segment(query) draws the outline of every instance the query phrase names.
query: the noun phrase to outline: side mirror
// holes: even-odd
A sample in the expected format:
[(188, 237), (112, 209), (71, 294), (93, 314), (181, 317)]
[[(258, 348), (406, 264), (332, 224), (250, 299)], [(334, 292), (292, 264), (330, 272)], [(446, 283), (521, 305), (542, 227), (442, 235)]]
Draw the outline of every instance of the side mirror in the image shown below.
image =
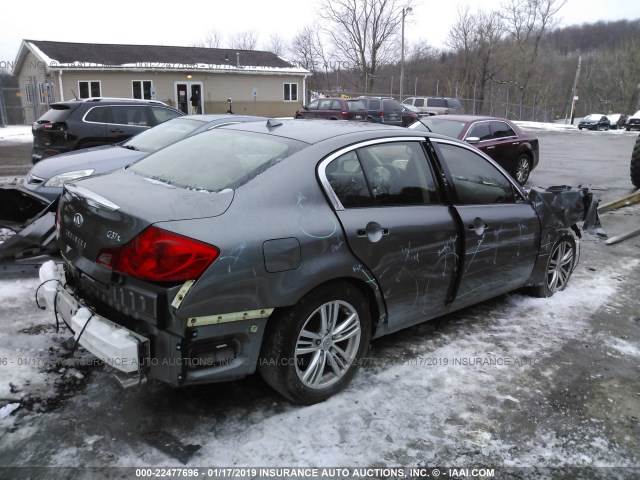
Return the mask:
[(467, 137), (464, 141), (470, 144), (476, 144), (480, 142), (480, 138), (478, 137)]

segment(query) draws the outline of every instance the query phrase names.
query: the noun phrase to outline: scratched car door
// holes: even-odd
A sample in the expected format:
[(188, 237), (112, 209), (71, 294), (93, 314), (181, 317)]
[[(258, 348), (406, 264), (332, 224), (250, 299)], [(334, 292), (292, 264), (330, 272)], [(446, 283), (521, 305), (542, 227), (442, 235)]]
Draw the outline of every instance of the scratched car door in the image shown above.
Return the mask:
[(455, 302), (459, 307), (475, 303), (522, 286), (530, 276), (537, 257), (540, 240), (540, 224), (534, 209), (521, 195), (515, 186), (502, 172), (483, 157), (470, 149), (442, 141), (435, 141), (436, 151), (450, 178), (457, 197), (454, 201), (454, 207), (461, 219), (464, 230), (464, 263)]
[(451, 210), (444, 204), (438, 192), (422, 146), (419, 141), (385, 141), (358, 147), (354, 146), (329, 158), (324, 173), (339, 202), (336, 211), (346, 234), (349, 246), (361, 263), (354, 265), (354, 269), (365, 268), (373, 274), (382, 291), (388, 310), (388, 332), (437, 316), (445, 311), (446, 301), (453, 287), (458, 257), (458, 231)]

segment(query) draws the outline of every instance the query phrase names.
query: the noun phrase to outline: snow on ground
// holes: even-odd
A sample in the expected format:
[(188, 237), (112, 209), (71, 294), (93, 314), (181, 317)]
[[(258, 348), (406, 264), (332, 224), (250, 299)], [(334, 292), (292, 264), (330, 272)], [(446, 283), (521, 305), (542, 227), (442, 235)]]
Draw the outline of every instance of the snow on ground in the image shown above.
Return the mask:
[[(614, 265), (596, 275), (578, 267), (568, 288), (551, 299), (537, 299), (514, 293), (452, 315), (436, 329), (431, 321), (376, 341), (350, 388), (321, 404), (302, 408), (281, 400), (271, 404), (256, 397), (253, 402), (231, 406), (226, 414), (207, 419), (188, 410), (174, 414), (190, 417), (186, 431), (178, 420), (169, 433), (201, 448), (187, 465), (270, 466), (352, 465), (367, 466), (470, 464), (479, 456), (497, 466), (538, 466), (542, 465), (625, 466), (627, 461), (603, 438), (602, 425), (595, 423), (580, 428), (581, 439), (569, 442), (543, 426), (513, 442), (500, 433), (496, 419), (511, 411), (521, 413), (527, 402), (549, 402), (541, 382), (562, 374), (564, 366), (547, 361), (570, 341), (583, 337), (590, 329), (589, 316), (616, 296), (616, 282), (611, 281), (640, 266), (638, 260)], [(0, 281), (0, 302), (10, 313), (0, 320), (0, 357), (15, 363), (0, 366), (0, 408), (12, 409), (26, 397), (53, 395), (52, 384), (64, 366), (48, 374), (39, 361), (16, 366), (19, 358), (59, 360), (58, 346), (66, 333), (56, 334), (49, 316), (33, 305), (37, 280)], [(113, 466), (179, 466), (183, 464), (148, 445), (132, 447), (128, 442), (115, 443), (97, 437), (87, 449), (67, 444), (53, 457), (56, 466), (100, 466), (101, 460), (86, 451), (98, 448)], [(37, 434), (37, 429), (28, 424), (15, 428), (1, 437), (0, 448)], [(638, 349), (621, 341), (609, 344), (616, 355), (637, 355)], [(0, 420), (0, 428), (9, 430), (13, 416)], [(141, 408), (134, 404), (118, 408)]]
[(22, 142), (29, 143), (33, 141), (32, 129), (30, 125), (10, 125), (6, 127), (0, 127), (0, 142), (6, 141), (15, 142)]

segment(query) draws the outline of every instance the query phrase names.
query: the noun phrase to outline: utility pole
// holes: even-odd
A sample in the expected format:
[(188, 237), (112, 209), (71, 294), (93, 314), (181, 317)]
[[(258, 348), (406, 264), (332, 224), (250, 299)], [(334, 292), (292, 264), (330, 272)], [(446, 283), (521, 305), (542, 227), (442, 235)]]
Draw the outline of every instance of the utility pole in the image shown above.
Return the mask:
[(573, 125), (574, 115), (574, 111), (575, 103), (578, 99), (577, 92), (577, 88), (581, 67), (581, 56), (579, 56), (578, 64), (572, 92), (570, 116), (570, 124)]

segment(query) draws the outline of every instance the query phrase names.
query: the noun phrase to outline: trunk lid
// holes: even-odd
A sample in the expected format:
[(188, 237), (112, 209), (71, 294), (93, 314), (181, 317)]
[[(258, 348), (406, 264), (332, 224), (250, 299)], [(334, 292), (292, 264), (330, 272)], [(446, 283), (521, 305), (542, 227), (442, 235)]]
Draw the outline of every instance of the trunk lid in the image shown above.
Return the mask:
[(227, 210), (233, 199), (234, 191), (229, 189), (216, 193), (179, 188), (146, 178), (126, 170), (122, 170), (104, 176), (92, 177), (66, 184), (58, 212), (59, 241), (62, 254), (68, 260), (87, 273), (99, 271), (102, 267), (97, 267), (95, 262), (100, 251), (108, 247), (121, 247), (138, 235), (147, 227), (158, 222), (213, 217), (220, 215)]

